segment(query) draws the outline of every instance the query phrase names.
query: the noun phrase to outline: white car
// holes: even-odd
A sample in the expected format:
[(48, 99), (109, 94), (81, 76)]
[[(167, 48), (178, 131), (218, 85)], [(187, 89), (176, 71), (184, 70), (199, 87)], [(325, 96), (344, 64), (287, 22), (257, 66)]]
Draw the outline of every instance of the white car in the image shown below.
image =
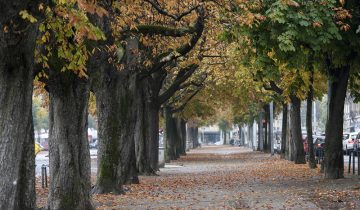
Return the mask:
[(352, 132), (350, 133), (344, 133), (343, 136), (343, 142), (342, 140), (343, 147), (343, 151), (346, 151), (354, 149), (354, 143), (356, 139), (357, 134), (356, 132)]

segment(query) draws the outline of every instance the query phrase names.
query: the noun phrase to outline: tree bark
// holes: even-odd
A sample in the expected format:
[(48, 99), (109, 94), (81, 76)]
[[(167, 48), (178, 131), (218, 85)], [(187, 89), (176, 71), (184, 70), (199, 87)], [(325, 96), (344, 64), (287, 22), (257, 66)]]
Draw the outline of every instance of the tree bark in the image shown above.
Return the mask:
[(146, 93), (147, 85), (145, 80), (141, 82), (141, 86), (138, 91), (137, 99), (136, 100), (137, 114), (135, 131), (135, 146), (136, 164), (137, 170), (138, 170), (140, 174), (147, 172), (145, 171), (150, 171), (150, 166), (147, 162), (146, 153), (147, 140), (146, 139), (147, 128), (146, 117), (146, 111), (145, 109), (147, 101), (146, 98)]
[(184, 119), (180, 119), (180, 124), (181, 142), (180, 155), (186, 155), (186, 138), (187, 134), (186, 129), (186, 121)]
[(136, 96), (137, 104), (136, 102), (137, 112), (135, 142), (136, 163), (139, 174), (146, 175), (155, 175), (159, 168), (158, 164), (159, 158), (159, 116), (160, 106), (153, 99), (149, 90), (150, 86), (149, 79), (146, 78), (139, 81), (139, 89), (137, 98)]
[(282, 107), (282, 125), (281, 142), (281, 155), (284, 159), (285, 158), (286, 148), (287, 148), (286, 145), (287, 131), (287, 127), (288, 121), (287, 123), (288, 117), (288, 108), (287, 104), (283, 104)]
[(200, 146), (199, 139), (199, 131), (198, 127), (195, 127), (194, 129), (195, 131), (193, 137), (196, 147), (194, 148), (198, 148)]
[(188, 129), (190, 131), (188, 131), (190, 139), (190, 143), (194, 149), (198, 147), (199, 147), (199, 143), (198, 138), (199, 138), (198, 127), (196, 126), (189, 126)]
[(242, 126), (240, 125), (238, 125), (239, 132), (239, 136), (240, 146), (243, 146), (244, 145), (243, 130)]
[(181, 124), (181, 119), (177, 117), (174, 117), (175, 125), (175, 137), (174, 141), (175, 145), (175, 157), (176, 159), (180, 158), (182, 150), (182, 141)]
[(259, 115), (258, 126), (258, 146), (257, 150), (259, 151), (263, 151), (263, 143), (264, 145), (263, 140), (263, 114), (261, 111)]
[(89, 146), (87, 133), (88, 105), (89, 89), (88, 82), (84, 79), (78, 78), (78, 76), (71, 72), (63, 72), (51, 70), (49, 77), (50, 116), (49, 147), (50, 177), (50, 183), (48, 204), (50, 209), (54, 210), (71, 209), (83, 210), (84, 209), (94, 209), (90, 196), (91, 183), (90, 158)]
[(119, 71), (114, 66), (107, 61), (109, 55), (105, 52), (101, 51), (90, 59), (89, 64), (89, 69), (92, 87), (96, 97), (99, 133), (98, 166), (97, 181), (95, 186), (91, 192), (100, 194), (107, 193), (123, 193), (122, 185), (128, 183), (139, 183), (136, 166), (135, 143), (136, 126), (138, 110), (136, 104), (139, 98), (138, 91), (141, 85), (138, 79), (135, 71), (137, 58), (133, 55), (134, 49), (138, 49), (138, 43), (136, 38), (128, 38), (125, 53), (125, 70)]
[(159, 113), (160, 107), (156, 104), (152, 102), (148, 102), (146, 111), (147, 117), (146, 115), (147, 124), (145, 141), (146, 139), (146, 155), (145, 157), (148, 163), (146, 164), (150, 166), (151, 167), (148, 167), (146, 171), (139, 171), (144, 174), (151, 175), (156, 174), (156, 173), (159, 169), (158, 163), (159, 159)]
[(329, 86), (328, 93), (328, 116), (326, 126), (326, 133), (325, 140), (326, 144), (325, 149), (325, 163), (324, 167), (325, 177), (331, 179), (336, 179), (344, 177), (344, 163), (342, 151), (343, 120), (344, 108), (344, 102), (346, 95), (348, 80), (350, 72), (350, 66), (345, 66), (337, 68), (328, 68), (328, 82)]
[(311, 168), (312, 169), (317, 167), (316, 164), (314, 151), (313, 138), (312, 133), (313, 135), (312, 124), (312, 113), (313, 93), (313, 82), (314, 72), (312, 68), (310, 79), (309, 92), (308, 91), (307, 102), (306, 119), (307, 133), (307, 137), (308, 151), (307, 151), (309, 159), (309, 168)]
[[(292, 137), (291, 128), (290, 124), (291, 120), (291, 114), (288, 114), (287, 118), (288, 118), (287, 122), (287, 126), (286, 133), (287, 133), (286, 137), (285, 154), (285, 159), (290, 161), (294, 161), (294, 145), (292, 139), (291, 141)], [(290, 107), (286, 108), (289, 109), (289, 108)]]
[(291, 129), (291, 134), (292, 132), (291, 139), (292, 143), (294, 146), (294, 160), (295, 164), (304, 164), (306, 163), (305, 158), (305, 154), (303, 144), (301, 129), (301, 120), (300, 113), (301, 103), (300, 99), (295, 96), (291, 96), (291, 119), (290, 123)]
[[(37, 33), (37, 25), (29, 23), (18, 15), (21, 10), (27, 9), (32, 11), (39, 1), (23, 1), (15, 0), (10, 3), (6, 1), (1, 1), (0, 4), (1, 11), (0, 24), (2, 28), (0, 32), (0, 137), (0, 209), (19, 210), (26, 209), (24, 210), (36, 209), (35, 198), (35, 177), (34, 136), (32, 117), (32, 98), (34, 71), (34, 52)], [(7, 31), (4, 29), (7, 25)]]
[(248, 147), (252, 149), (253, 147), (253, 123), (249, 123), (248, 126)]
[(193, 137), (195, 134), (195, 127), (192, 127), (192, 122), (188, 122), (186, 127), (187, 131), (186, 130), (187, 136), (187, 151), (189, 151), (191, 149), (196, 148), (193, 146), (195, 146)]
[[(98, 163), (97, 182), (92, 192), (100, 194), (107, 193), (122, 193), (122, 185), (128, 182), (128, 179), (133, 179), (136, 183), (138, 179), (136, 173), (130, 175), (130, 171), (134, 173), (132, 168), (135, 163), (135, 147), (134, 143), (135, 121), (135, 111), (132, 105), (134, 94), (129, 90), (128, 83), (130, 81), (123, 81), (127, 78), (119, 75), (117, 79), (113, 79), (103, 87), (95, 91), (97, 105), (99, 136)], [(125, 168), (130, 169), (125, 171)], [(120, 80), (122, 77), (124, 80)]]
[(176, 127), (174, 119), (172, 116), (172, 112), (170, 107), (166, 107), (164, 108), (165, 116), (166, 136), (166, 145), (165, 152), (166, 162), (170, 162), (170, 160), (175, 160), (176, 158), (176, 150), (175, 146), (176, 132)]
[(5, 91), (0, 91), (0, 178), (0, 209), (27, 209), (36, 209), (35, 200), (35, 173), (34, 136), (31, 107), (32, 87), (32, 71), (21, 66), (15, 71), (19, 71), (14, 75), (7, 69), (2, 69), (0, 75), (0, 89)]

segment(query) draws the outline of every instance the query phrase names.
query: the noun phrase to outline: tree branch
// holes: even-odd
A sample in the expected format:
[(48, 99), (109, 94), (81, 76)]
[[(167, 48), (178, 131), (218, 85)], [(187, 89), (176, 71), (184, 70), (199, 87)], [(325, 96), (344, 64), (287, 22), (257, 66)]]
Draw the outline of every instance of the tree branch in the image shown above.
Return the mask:
[(200, 81), (191, 81), (187, 83), (180, 86), (180, 89), (183, 89), (190, 86), (198, 87), (202, 87), (204, 82), (207, 78), (208, 74), (206, 73), (200, 76), (202, 77)]
[(270, 81), (270, 86), (272, 89), (272, 90), (281, 95), (283, 92), (283, 90), (279, 87), (278, 87), (274, 81)]
[(167, 11), (165, 9), (161, 8), (160, 4), (155, 0), (155, 2), (151, 0), (145, 0), (145, 2), (148, 2), (154, 9), (158, 11), (158, 13), (166, 16), (171, 18), (176, 21), (179, 21), (184, 17), (189, 14), (193, 11), (197, 9), (200, 5), (198, 5), (189, 9), (189, 10), (177, 15), (171, 14)]
[(202, 55), (202, 57), (207, 58), (227, 58), (227, 56), (219, 55)]
[(156, 25), (139, 25), (136, 27), (137, 28), (131, 31), (136, 32), (146, 35), (150, 35), (150, 36), (154, 35), (158, 35), (176, 37), (181, 37), (186, 35), (195, 33), (196, 32), (196, 28), (192, 27), (188, 27), (178, 28), (164, 26)]
[(163, 67), (168, 63), (180, 57), (185, 55), (193, 49), (202, 35), (204, 28), (205, 14), (204, 10), (201, 7), (197, 10), (199, 15), (194, 27), (195, 31), (189, 42), (181, 46), (175, 50), (172, 50), (167, 52), (160, 55), (156, 58), (153, 60), (155, 60), (154, 65), (150, 67), (148, 72), (145, 73), (150, 74), (151, 74), (159, 70)]
[(180, 112), (181, 111), (185, 108), (188, 103), (189, 102), (190, 102), (193, 97), (195, 97), (202, 88), (201, 86), (200, 88), (196, 89), (192, 95), (190, 95), (190, 97), (179, 107), (175, 109), (172, 109), (172, 113)]
[(195, 71), (195, 70), (200, 66), (196, 64), (193, 64), (181, 69), (177, 75), (174, 81), (167, 90), (166, 90), (158, 97), (160, 105), (164, 103), (173, 96), (175, 92), (179, 90), (182, 83), (186, 81)]

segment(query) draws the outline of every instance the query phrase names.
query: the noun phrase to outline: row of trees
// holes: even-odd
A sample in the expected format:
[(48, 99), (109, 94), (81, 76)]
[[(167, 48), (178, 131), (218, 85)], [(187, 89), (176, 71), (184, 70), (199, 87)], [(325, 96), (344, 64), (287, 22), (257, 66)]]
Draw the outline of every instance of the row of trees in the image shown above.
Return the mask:
[[(167, 135), (173, 135), (174, 142), (167, 142), (167, 160), (174, 159), (185, 153), (186, 130), (184, 117), (176, 117), (202, 88), (208, 73), (208, 63), (218, 59), (213, 53), (218, 51), (214, 45), (218, 31), (205, 25), (215, 25), (217, 21), (207, 22), (219, 15), (216, 9), (216, 3), (199, 1), (164, 1), (142, 0), (128, 2), (72, 0), (47, 1), (16, 1), (9, 4), (5, 1), (0, 4), (4, 9), (1, 16), (0, 53), (1, 60), (0, 69), (0, 102), (2, 107), (0, 111), (0, 138), (1, 142), (0, 157), (0, 209), (36, 209), (35, 199), (34, 148), (34, 131), (32, 107), (33, 84), (39, 92), (46, 91), (48, 95), (49, 117), (49, 137), (50, 183), (48, 205), (48, 209), (93, 209), (90, 193), (122, 193), (124, 184), (138, 182), (138, 174), (153, 175), (158, 171), (159, 125), (159, 112), (163, 110), (166, 122)], [(90, 157), (87, 136), (89, 102), (96, 105), (99, 144), (98, 155), (98, 169), (96, 183), (91, 191), (90, 174)], [(194, 117), (193, 125), (189, 130), (196, 146), (197, 124)], [(94, 94), (96, 100), (89, 100), (90, 92)], [(194, 115), (190, 115), (185, 119), (191, 119)]]
[[(239, 123), (251, 124), (255, 119), (262, 128), (262, 120), (268, 122), (269, 102), (273, 100), (277, 107), (282, 107), (283, 115), (282, 153), (284, 157), (296, 163), (305, 163), (305, 158), (301, 134), (300, 111), (300, 102), (306, 99), (308, 108), (307, 115), (307, 133), (310, 152), (310, 166), (315, 167), (312, 149), (312, 136), (311, 113), (312, 101), (317, 98), (321, 98), (328, 89), (328, 114), (326, 126), (325, 177), (335, 179), (344, 177), (342, 145), (344, 102), (348, 88), (353, 96), (357, 97), (358, 65), (358, 51), (359, 41), (358, 37), (359, 19), (358, 15), (360, 7), (358, 1), (286, 1), (280, 0), (278, 1), (261, 1), (243, 2), (225, 9), (231, 11), (227, 13), (234, 21), (226, 31), (222, 38), (230, 43), (236, 43), (233, 49), (237, 64), (239, 73), (243, 82), (242, 88), (243, 92), (239, 103), (235, 103), (233, 107), (237, 109), (244, 107), (242, 111), (234, 113), (234, 119)], [(290, 135), (287, 139), (288, 112), (287, 107), (290, 103)], [(270, 149), (265, 132), (265, 140), (259, 144), (261, 149)], [(251, 85), (251, 90), (243, 91)], [(253, 18), (243, 18), (244, 16)]]
[[(326, 153), (325, 176), (329, 178), (343, 178), (343, 165), (341, 148), (343, 108), (349, 77), (355, 94), (357, 85), (357, 57), (358, 43), (357, 34), (360, 6), (357, 1), (295, 1), (291, 0), (263, 1), (179, 1), (175, 0), (165, 1), (153, 0), (117, 1), (55, 0), (51, 2), (14, 0), (11, 5), (3, 0), (0, 5), (3, 10), (0, 21), (0, 107), (0, 209), (35, 209), (34, 164), (34, 130), (32, 108), (33, 84), (49, 94), (50, 183), (48, 209), (93, 209), (89, 193), (121, 193), (123, 184), (138, 182), (138, 174), (153, 175), (158, 169), (159, 127), (161, 112), (165, 122), (167, 141), (166, 160), (174, 159), (185, 153), (186, 135), (197, 146), (197, 126), (205, 122), (210, 123), (219, 118), (241, 124), (263, 119), (262, 109), (268, 110), (267, 103), (274, 101), (284, 109), (283, 126), (287, 126), (286, 105), (291, 104), (291, 136), (289, 143), (285, 143), (286, 135), (284, 131), (282, 152), (295, 151), (286, 157), (298, 163), (305, 163), (301, 139), (300, 102), (307, 98), (309, 106), (313, 98), (322, 95), (326, 85), (318, 81), (326, 75), (329, 83), (329, 114), (326, 129)], [(98, 120), (99, 140), (97, 182), (91, 191), (90, 179), (90, 159), (87, 136), (89, 97), (91, 91), (95, 97), (96, 114)], [(269, 148), (269, 141), (262, 141), (260, 148)]]

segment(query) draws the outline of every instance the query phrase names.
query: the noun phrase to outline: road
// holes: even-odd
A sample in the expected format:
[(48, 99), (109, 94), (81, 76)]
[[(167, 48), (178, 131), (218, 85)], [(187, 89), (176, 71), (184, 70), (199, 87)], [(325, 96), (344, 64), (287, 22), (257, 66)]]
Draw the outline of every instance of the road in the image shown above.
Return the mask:
[[(36, 171), (35, 169), (36, 176), (40, 176), (41, 174), (41, 169), (42, 165), (44, 165), (48, 166), (49, 164), (49, 155), (48, 151), (41, 151), (41, 152), (37, 154), (35, 161), (36, 167)], [(96, 175), (97, 167), (96, 161), (97, 157), (97, 149), (90, 149), (91, 163), (91, 172)], [(48, 167), (47, 170), (49, 170)], [(48, 173), (49, 175), (49, 172)]]

